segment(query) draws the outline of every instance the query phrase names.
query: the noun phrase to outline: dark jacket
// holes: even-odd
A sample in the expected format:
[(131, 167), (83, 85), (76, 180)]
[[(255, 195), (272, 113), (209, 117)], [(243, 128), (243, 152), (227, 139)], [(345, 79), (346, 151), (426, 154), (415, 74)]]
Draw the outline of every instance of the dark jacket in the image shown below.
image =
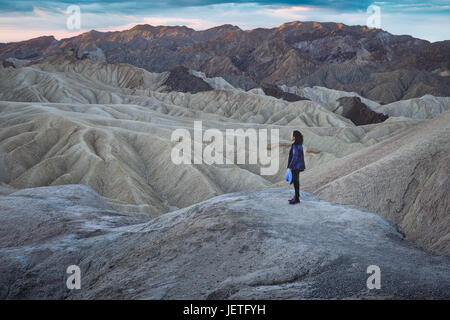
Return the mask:
[(303, 149), (302, 145), (294, 143), (293, 143), (290, 150), (288, 162), (288, 167), (292, 170), (298, 170), (303, 171), (305, 170), (305, 166)]

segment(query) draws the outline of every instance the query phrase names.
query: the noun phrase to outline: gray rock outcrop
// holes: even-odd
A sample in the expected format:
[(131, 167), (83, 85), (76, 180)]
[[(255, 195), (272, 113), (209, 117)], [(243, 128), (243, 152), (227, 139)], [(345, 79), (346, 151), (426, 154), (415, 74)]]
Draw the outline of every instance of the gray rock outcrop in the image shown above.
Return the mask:
[[(0, 198), (0, 299), (246, 299), (339, 298), (372, 299), (381, 298), (404, 299), (425, 299), (449, 298), (450, 261), (448, 257), (437, 256), (424, 252), (402, 238), (392, 226), (379, 216), (350, 206), (334, 205), (302, 191), (300, 205), (290, 206), (287, 201), (292, 191), (286, 188), (276, 188), (222, 195), (198, 204), (145, 221), (123, 216), (114, 211), (90, 188), (78, 185), (70, 185), (22, 190)], [(66, 267), (77, 264), (81, 270), (81, 289), (71, 291), (66, 288)], [(381, 270), (381, 290), (368, 290), (366, 286), (368, 265), (378, 265)]]

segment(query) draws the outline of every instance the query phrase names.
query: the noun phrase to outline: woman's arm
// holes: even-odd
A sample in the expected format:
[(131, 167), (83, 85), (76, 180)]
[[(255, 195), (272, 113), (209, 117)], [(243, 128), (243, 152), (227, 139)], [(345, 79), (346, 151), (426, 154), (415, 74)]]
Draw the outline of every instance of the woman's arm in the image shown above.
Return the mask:
[(289, 165), (289, 168), (292, 170), (294, 164), (298, 162), (299, 160), (299, 156), (297, 148), (294, 146), (292, 146), (292, 159)]
[(289, 152), (289, 155), (287, 164), (287, 168), (290, 168), (290, 164), (292, 160), (292, 144)]

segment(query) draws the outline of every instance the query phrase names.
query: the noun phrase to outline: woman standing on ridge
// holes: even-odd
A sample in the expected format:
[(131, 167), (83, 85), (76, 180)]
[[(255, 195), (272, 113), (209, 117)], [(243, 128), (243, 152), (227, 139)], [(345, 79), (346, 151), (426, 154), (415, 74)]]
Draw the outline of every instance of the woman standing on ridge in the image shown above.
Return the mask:
[(303, 144), (303, 136), (300, 131), (294, 130), (291, 139), (293, 142), (289, 154), (288, 165), (288, 169), (290, 169), (292, 174), (292, 181), (294, 185), (295, 193), (295, 197), (288, 201), (291, 204), (295, 204), (300, 203), (299, 184), (299, 173), (305, 170), (304, 156), (302, 144)]

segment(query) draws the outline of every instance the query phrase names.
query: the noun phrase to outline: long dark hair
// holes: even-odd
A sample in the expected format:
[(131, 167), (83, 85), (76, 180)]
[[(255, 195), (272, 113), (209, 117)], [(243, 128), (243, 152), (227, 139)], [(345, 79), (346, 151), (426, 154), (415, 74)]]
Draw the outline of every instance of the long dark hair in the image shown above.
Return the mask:
[(303, 143), (303, 136), (301, 132), (297, 130), (294, 130), (293, 133), (294, 139), (295, 137), (295, 142), (293, 143), (298, 144), (302, 145)]

